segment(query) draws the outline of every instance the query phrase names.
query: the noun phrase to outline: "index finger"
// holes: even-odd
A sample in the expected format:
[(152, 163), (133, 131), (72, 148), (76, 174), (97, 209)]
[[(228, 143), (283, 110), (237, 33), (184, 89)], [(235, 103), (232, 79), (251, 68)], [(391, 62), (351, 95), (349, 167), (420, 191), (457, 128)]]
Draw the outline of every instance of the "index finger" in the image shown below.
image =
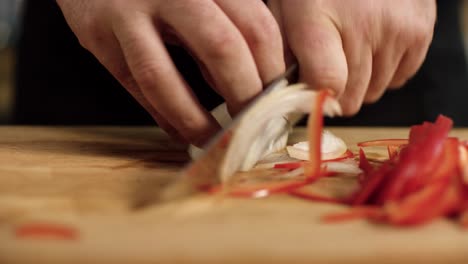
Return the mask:
[(177, 70), (168, 53), (156, 29), (150, 16), (138, 14), (137, 15), (129, 16), (118, 23), (114, 24), (114, 30), (119, 41), (126, 59), (128, 65), (143, 94), (150, 103), (186, 140), (201, 147), (220, 128), (216, 121), (200, 104), (188, 85)]

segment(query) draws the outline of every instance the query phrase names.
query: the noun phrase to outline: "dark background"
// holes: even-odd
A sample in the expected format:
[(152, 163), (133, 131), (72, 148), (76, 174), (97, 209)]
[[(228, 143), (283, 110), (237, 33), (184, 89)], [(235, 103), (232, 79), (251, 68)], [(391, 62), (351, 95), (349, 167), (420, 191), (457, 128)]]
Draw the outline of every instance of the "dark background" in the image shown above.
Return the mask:
[[(15, 71), (14, 78), (0, 77), (0, 100), (3, 122), (13, 124), (68, 125), (148, 125), (155, 124), (152, 119), (94, 58), (91, 54), (82, 48), (66, 24), (54, 0), (31, 1), (26, 1), (19, 31), (19, 39), (8, 49), (3, 49), (0, 58), (0, 74), (7, 75)], [(330, 125), (350, 125), (405, 126), (424, 121), (432, 121), (439, 114), (445, 114), (453, 118), (457, 126), (468, 126), (468, 85), (466, 59), (463, 38), (462, 7), (463, 1), (447, 0), (438, 2), (438, 20), (433, 42), (425, 62), (416, 76), (401, 90), (389, 92), (376, 104), (364, 106), (358, 115), (352, 118), (341, 118), (326, 121)], [(182, 49), (175, 47), (168, 47), (180, 70), (194, 88), (202, 103), (210, 109), (221, 102), (221, 98), (208, 88), (190, 57)]]

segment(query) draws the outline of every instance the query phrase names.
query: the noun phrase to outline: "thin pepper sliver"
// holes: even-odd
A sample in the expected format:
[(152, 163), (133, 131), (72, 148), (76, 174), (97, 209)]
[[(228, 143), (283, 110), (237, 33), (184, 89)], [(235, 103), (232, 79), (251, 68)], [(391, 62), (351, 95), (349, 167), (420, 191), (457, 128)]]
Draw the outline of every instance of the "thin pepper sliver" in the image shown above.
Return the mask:
[(79, 234), (78, 230), (72, 227), (65, 225), (61, 224), (45, 223), (28, 223), (17, 226), (14, 230), (14, 234), (16, 238), (23, 239), (43, 239), (66, 240), (76, 240), (79, 238)]

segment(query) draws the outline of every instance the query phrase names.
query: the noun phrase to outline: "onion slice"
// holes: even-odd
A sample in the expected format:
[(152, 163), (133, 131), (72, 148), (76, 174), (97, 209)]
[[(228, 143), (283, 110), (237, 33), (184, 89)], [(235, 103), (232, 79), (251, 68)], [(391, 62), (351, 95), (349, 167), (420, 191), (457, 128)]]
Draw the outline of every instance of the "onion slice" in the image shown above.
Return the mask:
[[(321, 160), (330, 160), (338, 158), (342, 156), (348, 150), (346, 145), (342, 139), (336, 136), (331, 132), (327, 130), (324, 130), (321, 135), (321, 144), (320, 148), (321, 156)], [(286, 148), (288, 153), (291, 158), (302, 160), (309, 160), (309, 142), (303, 141), (295, 144)]]

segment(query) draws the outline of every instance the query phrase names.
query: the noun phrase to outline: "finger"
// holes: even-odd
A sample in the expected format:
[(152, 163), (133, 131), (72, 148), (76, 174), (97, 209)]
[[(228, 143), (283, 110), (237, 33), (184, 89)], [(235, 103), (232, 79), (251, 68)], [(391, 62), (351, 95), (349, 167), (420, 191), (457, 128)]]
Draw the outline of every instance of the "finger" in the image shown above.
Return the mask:
[[(343, 36), (343, 48), (346, 54), (348, 73), (348, 77), (345, 89), (343, 93), (339, 98), (340, 103), (342, 107), (343, 114), (348, 116), (356, 114), (361, 107), (371, 78), (373, 61), (372, 60), (372, 49), (364, 40), (364, 39), (351, 33), (345, 33)], [(345, 32), (354, 32), (352, 31), (348, 31), (344, 29)]]
[(283, 55), (286, 66), (290, 67), (289, 66), (296, 62), (296, 60), (290, 49), (288, 44), (284, 27), (283, 16), (281, 10), (281, 5), (280, 0), (271, 0), (269, 1), (268, 2), (268, 7), (278, 23), (282, 38), (283, 46)]
[(253, 57), (246, 42), (239, 31), (225, 14), (214, 2), (208, 1), (186, 1), (184, 5), (165, 5), (161, 11), (161, 19), (170, 26), (175, 29), (196, 56), (201, 60), (208, 70), (210, 75), (214, 81), (216, 90), (224, 97), (228, 105), (230, 112), (234, 114), (240, 111), (250, 100), (261, 92), (262, 87), (262, 83)]
[(156, 30), (151, 18), (143, 15), (136, 15), (116, 22), (113, 26), (129, 68), (142, 93), (156, 111), (166, 120), (189, 142), (202, 146), (215, 132), (219, 130), (219, 126), (212, 116), (201, 106), (195, 96), (177, 70)]
[(185, 141), (181, 135), (177, 131), (164, 117), (162, 117), (143, 95), (132, 75), (128, 67), (117, 40), (114, 35), (110, 34), (101, 40), (104, 42), (99, 45), (95, 45), (92, 52), (103, 66), (116, 78), (119, 82), (132, 96), (153, 118), (162, 129), (167, 132), (170, 136), (178, 141), (184, 142)]
[(392, 79), (403, 56), (404, 52), (403, 48), (399, 46), (397, 42), (392, 45), (386, 45), (381, 48), (378, 53), (374, 56), (372, 76), (370, 84), (364, 100), (367, 103), (373, 103), (382, 97), (389, 85)]
[(406, 51), (402, 58), (398, 67), (389, 85), (389, 89), (395, 89), (400, 88), (411, 78), (415, 75), (420, 67), (424, 61), (426, 57), (427, 52), (429, 48), (429, 44), (423, 48), (419, 47), (412, 48)]
[[(281, 1), (285, 27), (287, 34), (289, 46), (296, 57), (300, 66), (300, 76), (301, 80), (309, 84), (315, 89), (323, 89), (325, 88), (334, 90), (339, 97), (344, 91), (347, 80), (348, 72), (345, 54), (343, 48), (340, 34), (332, 21), (327, 17), (323, 15), (313, 8), (309, 10), (304, 10), (305, 7), (297, 1)], [(296, 14), (303, 14), (305, 13), (310, 14), (307, 16), (299, 16)]]
[(260, 76), (264, 84), (268, 83), (285, 71), (285, 65), (283, 55), (283, 47), (281, 33), (278, 24), (266, 5), (261, 0), (249, 0), (248, 4), (243, 1), (221, 0), (214, 0), (240, 31), (247, 43), (254, 58)]
[(424, 5), (425, 9), (420, 9), (421, 13), (417, 14), (422, 18), (422, 23), (417, 23), (410, 27), (411, 30), (405, 35), (403, 41), (406, 41), (408, 47), (398, 67), (390, 84), (390, 88), (398, 88), (402, 86), (411, 78), (415, 75), (423, 63), (425, 59), (433, 38), (434, 30), (434, 25), (436, 17), (436, 6), (432, 0), (432, 4)]

